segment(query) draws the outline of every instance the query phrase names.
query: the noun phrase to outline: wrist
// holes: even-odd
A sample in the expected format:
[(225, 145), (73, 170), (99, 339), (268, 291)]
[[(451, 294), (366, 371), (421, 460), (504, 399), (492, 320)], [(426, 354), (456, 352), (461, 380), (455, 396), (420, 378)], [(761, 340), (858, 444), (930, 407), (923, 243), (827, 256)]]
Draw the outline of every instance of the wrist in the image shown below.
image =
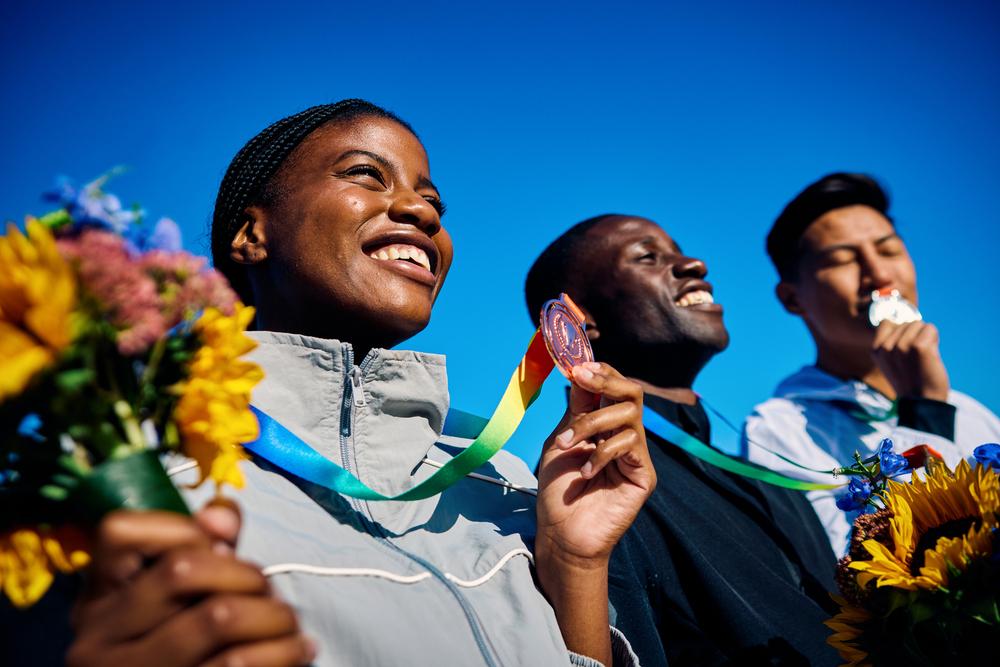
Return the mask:
[(609, 563), (607, 558), (581, 558), (544, 544), (540, 549), (536, 543), (535, 568), (539, 587), (551, 605), (567, 648), (574, 653), (590, 657), (609, 666), (612, 658), (609, 625), (608, 596), (608, 583)]
[(542, 534), (537, 536), (534, 547), (534, 560), (536, 569), (549, 571), (566, 576), (582, 577), (586, 578), (606, 576), (609, 567), (610, 553), (584, 554), (566, 548)]
[(546, 543), (541, 539), (542, 544), (536, 544), (534, 560), (536, 572), (541, 589), (557, 611), (557, 616), (563, 607), (581, 599), (607, 599), (609, 564), (609, 558), (582, 558)]

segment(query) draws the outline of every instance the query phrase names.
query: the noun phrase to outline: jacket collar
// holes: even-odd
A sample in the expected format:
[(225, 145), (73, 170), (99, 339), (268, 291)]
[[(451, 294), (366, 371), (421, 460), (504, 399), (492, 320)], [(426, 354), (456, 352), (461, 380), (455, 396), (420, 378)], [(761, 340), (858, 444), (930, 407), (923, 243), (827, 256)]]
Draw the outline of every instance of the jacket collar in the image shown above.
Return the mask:
[(400, 350), (373, 349), (363, 360), (355, 360), (352, 345), (339, 341), (285, 333), (258, 331), (249, 333), (259, 346), (248, 356), (263, 368), (266, 377), (253, 394), (252, 404), (278, 421), (327, 458), (345, 468), (371, 487), (389, 496), (412, 486), (412, 473), (440, 435), (449, 404), (444, 356)]
[(809, 400), (825, 402), (841, 402), (856, 406), (871, 416), (885, 416), (892, 410), (893, 402), (887, 397), (863, 382), (856, 380), (844, 380), (829, 374), (813, 365), (804, 367), (781, 382), (775, 390), (775, 397), (793, 400)]

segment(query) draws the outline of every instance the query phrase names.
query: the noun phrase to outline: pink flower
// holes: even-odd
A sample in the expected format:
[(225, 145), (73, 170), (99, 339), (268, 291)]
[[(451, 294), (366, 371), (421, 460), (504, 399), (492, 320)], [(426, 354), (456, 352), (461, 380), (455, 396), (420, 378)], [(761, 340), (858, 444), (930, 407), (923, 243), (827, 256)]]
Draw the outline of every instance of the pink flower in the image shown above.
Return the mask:
[(157, 284), (158, 290), (165, 305), (164, 314), (170, 328), (185, 319), (192, 318), (206, 308), (213, 307), (227, 315), (232, 315), (237, 298), (224, 277), (213, 269), (206, 267), (205, 259), (183, 252), (151, 251), (142, 256), (141, 261), (144, 268)]
[(123, 239), (116, 234), (94, 230), (86, 230), (77, 237), (60, 240), (59, 247), (64, 256), (75, 262), (81, 283), (86, 293), (96, 301), (99, 309), (118, 331), (116, 342), (120, 353), (130, 356), (140, 354), (167, 331), (168, 327), (162, 312), (162, 305), (155, 282), (143, 271), (139, 262), (130, 257)]

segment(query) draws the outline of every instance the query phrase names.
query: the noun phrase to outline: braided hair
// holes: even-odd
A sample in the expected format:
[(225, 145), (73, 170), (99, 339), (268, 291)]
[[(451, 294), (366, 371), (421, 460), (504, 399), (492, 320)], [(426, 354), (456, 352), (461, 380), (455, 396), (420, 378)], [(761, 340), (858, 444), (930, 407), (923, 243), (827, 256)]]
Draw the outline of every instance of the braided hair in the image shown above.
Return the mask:
[(253, 304), (253, 295), (245, 268), (230, 259), (230, 248), (232, 240), (246, 221), (245, 208), (257, 204), (272, 204), (280, 194), (276, 176), (289, 157), (308, 135), (322, 126), (332, 122), (345, 122), (364, 117), (382, 118), (394, 121), (416, 135), (411, 126), (392, 113), (367, 101), (358, 99), (347, 99), (335, 103), (315, 106), (275, 122), (253, 137), (235, 156), (229, 166), (221, 183), (215, 204), (211, 232), (211, 247), (214, 266), (225, 275), (244, 303)]

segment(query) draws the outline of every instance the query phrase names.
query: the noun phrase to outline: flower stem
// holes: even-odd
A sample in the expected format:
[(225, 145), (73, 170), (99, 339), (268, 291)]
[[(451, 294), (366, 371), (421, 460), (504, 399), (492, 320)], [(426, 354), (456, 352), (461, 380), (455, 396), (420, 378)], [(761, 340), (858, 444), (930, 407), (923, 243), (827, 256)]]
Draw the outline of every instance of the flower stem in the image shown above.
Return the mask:
[(152, 349), (149, 360), (144, 370), (140, 379), (140, 386), (144, 385), (151, 382), (155, 376), (160, 362), (165, 352), (167, 339), (165, 336), (157, 340)]
[[(128, 402), (122, 399), (119, 399), (114, 402), (114, 410), (119, 419), (128, 443), (128, 451), (120, 453), (126, 455), (146, 449), (146, 445), (139, 422), (135, 416)], [(113, 453), (113, 458), (117, 458), (118, 451)]]

